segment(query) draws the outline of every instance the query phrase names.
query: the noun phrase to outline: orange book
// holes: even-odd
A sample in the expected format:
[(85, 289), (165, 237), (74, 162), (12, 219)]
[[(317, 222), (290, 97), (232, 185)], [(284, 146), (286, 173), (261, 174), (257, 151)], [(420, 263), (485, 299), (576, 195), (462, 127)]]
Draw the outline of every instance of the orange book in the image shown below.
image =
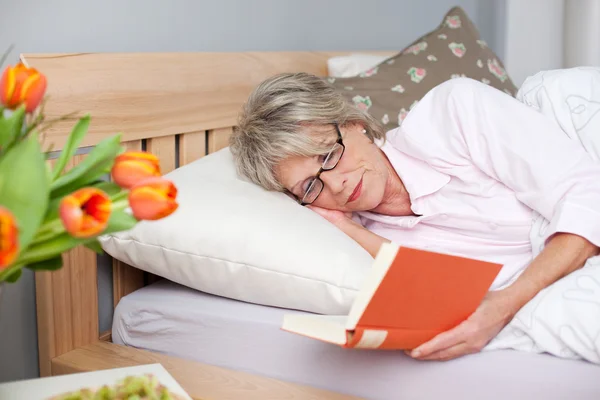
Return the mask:
[(503, 265), (456, 256), (398, 246), (386, 243), (380, 249), (372, 267), (356, 297), (347, 316), (300, 314), (284, 315), (282, 329), (291, 332), (350, 348), (387, 349), (412, 349), (459, 324), (474, 312), (485, 296)]

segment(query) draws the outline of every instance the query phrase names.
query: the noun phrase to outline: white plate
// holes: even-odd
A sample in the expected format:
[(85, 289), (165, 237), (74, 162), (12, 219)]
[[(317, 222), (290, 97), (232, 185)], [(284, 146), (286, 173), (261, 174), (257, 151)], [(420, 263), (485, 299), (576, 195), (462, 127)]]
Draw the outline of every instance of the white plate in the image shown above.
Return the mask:
[(26, 399), (29, 400), (46, 400), (50, 397), (85, 388), (96, 388), (106, 385), (114, 385), (120, 380), (128, 376), (137, 376), (147, 374), (151, 374), (155, 376), (161, 384), (168, 388), (170, 392), (180, 395), (187, 399), (192, 400), (191, 398), (168, 372), (159, 364), (150, 364), (138, 366), (105, 370), (81, 373), (13, 382), (10, 383), (0, 384), (0, 400)]

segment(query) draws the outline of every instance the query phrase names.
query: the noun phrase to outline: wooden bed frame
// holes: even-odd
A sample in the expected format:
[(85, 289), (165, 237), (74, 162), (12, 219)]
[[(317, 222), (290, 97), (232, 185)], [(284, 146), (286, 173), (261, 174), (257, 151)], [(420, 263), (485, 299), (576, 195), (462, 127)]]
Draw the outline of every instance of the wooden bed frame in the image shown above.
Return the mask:
[[(48, 98), (46, 113), (49, 119), (75, 112), (90, 113), (92, 117), (90, 130), (82, 145), (89, 148), (108, 136), (122, 131), (122, 142), (128, 149), (143, 149), (159, 155), (163, 174), (227, 146), (240, 107), (254, 86), (264, 79), (276, 73), (302, 71), (327, 76), (327, 58), (349, 52), (262, 52), (258, 53), (132, 53), (76, 54), (27, 54), (20, 56), (23, 62), (38, 69), (48, 77)], [(253, 399), (282, 398), (347, 399), (351, 397), (302, 386), (112, 344), (109, 332), (99, 332), (98, 313), (97, 255), (82, 246), (64, 255), (64, 266), (59, 272), (36, 272), (36, 291), (40, 374), (44, 376), (156, 362), (162, 363), (194, 398), (228, 399), (235, 398)], [(113, 307), (124, 296), (153, 281), (146, 273), (113, 259)], [(74, 123), (66, 120), (51, 127), (44, 138), (45, 144), (55, 151), (61, 150)], [(86, 155), (82, 154), (75, 157), (74, 163), (80, 162)], [(392, 52), (368, 52), (372, 54), (392, 55)]]

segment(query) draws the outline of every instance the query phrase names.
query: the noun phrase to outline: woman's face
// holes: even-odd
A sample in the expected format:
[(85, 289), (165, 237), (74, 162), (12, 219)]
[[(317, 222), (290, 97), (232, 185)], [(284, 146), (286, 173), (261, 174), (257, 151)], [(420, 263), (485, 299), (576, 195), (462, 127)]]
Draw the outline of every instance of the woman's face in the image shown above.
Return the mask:
[[(375, 209), (383, 200), (384, 193), (389, 174), (384, 154), (363, 132), (363, 126), (356, 124), (340, 126), (345, 150), (336, 167), (332, 170), (322, 172), (320, 178), (324, 184), (324, 188), (312, 205), (333, 210), (348, 211), (363, 211)], [(312, 177), (316, 175), (321, 168), (325, 155), (311, 157), (293, 156), (286, 159), (280, 163), (276, 171), (278, 180), (298, 199), (302, 199)], [(326, 137), (332, 148), (338, 137), (334, 125), (313, 126), (305, 127), (307, 134), (318, 135), (318, 137)]]

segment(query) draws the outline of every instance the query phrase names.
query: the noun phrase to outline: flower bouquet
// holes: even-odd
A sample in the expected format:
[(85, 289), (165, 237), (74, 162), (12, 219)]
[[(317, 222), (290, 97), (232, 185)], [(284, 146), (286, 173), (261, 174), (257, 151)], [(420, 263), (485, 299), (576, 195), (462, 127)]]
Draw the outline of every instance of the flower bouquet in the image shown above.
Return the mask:
[[(102, 252), (97, 236), (131, 229), (141, 220), (155, 220), (168, 216), (177, 209), (177, 190), (173, 183), (161, 177), (159, 161), (154, 155), (144, 152), (124, 152), (118, 134), (99, 142), (80, 163), (68, 170), (66, 168), (88, 130), (90, 116), (84, 116), (78, 120), (62, 150), (53, 162), (48, 161), (50, 153), (42, 150), (41, 136), (51, 121), (46, 120), (43, 110), (43, 102), (47, 84), (46, 76), (34, 69), (20, 63), (6, 68), (0, 79), (0, 283), (18, 281), (24, 267), (33, 270), (56, 270), (62, 267), (62, 254), (77, 246), (83, 245), (97, 252)], [(112, 181), (104, 179), (110, 174)]]

